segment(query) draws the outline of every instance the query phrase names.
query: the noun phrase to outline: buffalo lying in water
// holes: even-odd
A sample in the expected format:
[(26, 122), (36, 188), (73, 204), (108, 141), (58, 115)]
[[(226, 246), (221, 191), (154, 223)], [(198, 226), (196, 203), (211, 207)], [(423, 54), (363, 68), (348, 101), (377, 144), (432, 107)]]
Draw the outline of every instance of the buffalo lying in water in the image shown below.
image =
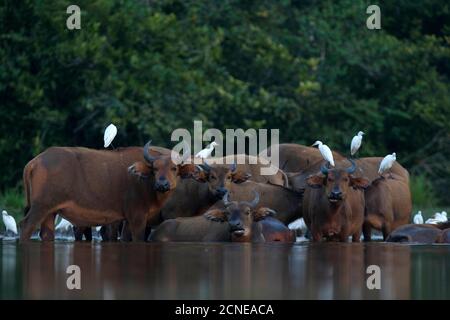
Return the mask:
[(243, 201), (228, 201), (228, 192), (223, 199), (225, 207), (224, 209), (217, 208), (209, 210), (203, 215), (194, 217), (187, 217), (165, 220), (150, 236), (149, 241), (182, 241), (205, 242), (276, 242), (295, 242), (295, 237), (293, 232), (276, 219), (271, 217), (276, 213), (268, 208), (263, 208), (255, 209), (259, 201), (259, 194), (255, 192), (255, 197), (251, 202)]
[(438, 225), (426, 224), (410, 224), (404, 225), (400, 227), (395, 230), (387, 237), (386, 241), (389, 242), (414, 243), (428, 244), (437, 243), (450, 243), (450, 221), (445, 223), (437, 224)]

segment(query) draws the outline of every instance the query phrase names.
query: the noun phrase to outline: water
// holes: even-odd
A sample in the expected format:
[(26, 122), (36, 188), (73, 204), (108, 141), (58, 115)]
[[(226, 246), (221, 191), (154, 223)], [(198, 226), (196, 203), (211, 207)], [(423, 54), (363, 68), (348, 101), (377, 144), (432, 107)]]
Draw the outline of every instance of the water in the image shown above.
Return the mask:
[[(244, 244), (222, 243), (201, 244), (191, 243), (144, 244), (126, 243), (79, 243), (59, 241), (53, 243), (31, 242), (23, 245), (13, 241), (3, 241), (0, 245), (0, 299), (232, 299), (450, 299), (450, 245), (408, 245), (377, 243), (364, 244), (340, 243), (326, 243), (318, 244), (304, 243), (291, 245), (275, 244)], [(68, 290), (66, 286), (66, 267), (72, 263), (81, 267), (81, 290)], [(381, 290), (369, 290), (366, 286), (366, 267), (374, 264), (381, 267)]]

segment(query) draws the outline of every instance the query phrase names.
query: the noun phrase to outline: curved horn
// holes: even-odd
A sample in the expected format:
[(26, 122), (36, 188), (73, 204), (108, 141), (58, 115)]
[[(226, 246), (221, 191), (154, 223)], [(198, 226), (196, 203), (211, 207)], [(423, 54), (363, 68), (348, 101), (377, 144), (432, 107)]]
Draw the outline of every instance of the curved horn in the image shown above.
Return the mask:
[(151, 146), (151, 141), (152, 140), (148, 141), (144, 147), (143, 152), (144, 159), (149, 163), (151, 163), (156, 160), (156, 158), (150, 155), (149, 151)]
[(248, 205), (252, 208), (256, 207), (256, 206), (259, 202), (259, 197), (260, 199), (259, 193), (257, 191), (253, 190), (253, 195), (254, 193), (255, 197), (251, 202), (243, 201), (241, 202)]
[(346, 169), (346, 172), (350, 174), (353, 174), (355, 172), (356, 168), (356, 162), (355, 164), (354, 160), (350, 159), (348, 159), (352, 165), (352, 166)]
[(237, 165), (235, 161), (234, 163), (230, 165), (230, 168), (231, 172), (235, 172), (237, 168)]
[(329, 162), (326, 162), (326, 163), (322, 165), (320, 171), (321, 169), (322, 174), (327, 175), (328, 173), (328, 166)]
[(209, 173), (211, 169), (211, 165), (210, 167), (209, 165), (205, 160), (204, 163), (198, 165), (202, 168), (202, 169), (208, 173)]
[(229, 192), (226, 192), (222, 199), (223, 202), (226, 207), (230, 205), (232, 203), (229, 200)]

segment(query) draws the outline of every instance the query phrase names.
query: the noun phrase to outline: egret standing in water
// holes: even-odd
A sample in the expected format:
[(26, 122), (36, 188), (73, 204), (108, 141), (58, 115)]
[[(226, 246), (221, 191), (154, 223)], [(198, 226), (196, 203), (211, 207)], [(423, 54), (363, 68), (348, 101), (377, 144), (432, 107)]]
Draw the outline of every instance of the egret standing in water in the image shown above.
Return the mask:
[(388, 155), (384, 157), (380, 164), (380, 166), (378, 172), (381, 175), (388, 170), (390, 170), (396, 160), (396, 154), (395, 152), (393, 153)]
[(208, 147), (202, 150), (195, 155), (195, 157), (205, 159), (210, 157), (215, 146), (218, 146), (218, 142), (217, 144), (214, 140)]
[(351, 156), (354, 156), (361, 146), (362, 142), (362, 140), (364, 133), (365, 132), (359, 131), (357, 135), (352, 138), (350, 149)]
[(331, 149), (320, 141), (316, 141), (312, 146), (318, 146), (318, 148), (323, 158), (330, 163), (330, 165), (334, 167), (335, 165), (334, 160)]
[(2, 213), (3, 222), (4, 224), (6, 229), (5, 234), (7, 234), (9, 230), (10, 231), (17, 235), (17, 227), (16, 222), (14, 218), (8, 214), (6, 210), (3, 210)]
[(57, 226), (55, 227), (55, 231), (57, 231), (66, 232), (70, 230), (70, 229), (73, 225), (67, 220), (62, 217), (61, 218), (61, 219)]
[(413, 220), (414, 224), (423, 224), (424, 220), (423, 219), (422, 212), (419, 210), (417, 214), (415, 215)]
[[(105, 130), (104, 135), (104, 148), (106, 148), (111, 144), (115, 137), (117, 133), (117, 128), (114, 124), (110, 124)], [(112, 146), (114, 149), (113, 145)]]

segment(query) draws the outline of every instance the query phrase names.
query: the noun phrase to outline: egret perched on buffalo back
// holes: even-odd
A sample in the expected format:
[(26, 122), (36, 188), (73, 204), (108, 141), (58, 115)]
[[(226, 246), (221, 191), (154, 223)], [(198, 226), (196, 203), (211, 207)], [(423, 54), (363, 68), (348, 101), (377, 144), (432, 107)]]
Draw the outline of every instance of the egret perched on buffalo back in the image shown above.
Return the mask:
[(351, 156), (353, 156), (358, 150), (361, 147), (363, 135), (364, 135), (364, 132), (360, 131), (359, 131), (357, 135), (352, 138), (350, 149)]
[(195, 155), (195, 157), (205, 159), (210, 157), (215, 146), (218, 146), (218, 143), (217, 143), (214, 141), (204, 149), (199, 152)]
[(380, 166), (378, 172), (381, 176), (385, 171), (390, 170), (396, 160), (396, 154), (395, 152), (393, 153), (388, 155), (384, 157), (380, 164)]
[(104, 135), (104, 148), (106, 148), (111, 144), (115, 137), (117, 133), (117, 128), (114, 124), (110, 124), (105, 130)]
[(17, 227), (16, 222), (14, 218), (8, 214), (6, 210), (3, 210), (2, 213), (3, 222), (5, 226), (7, 234), (8, 230), (15, 234), (19, 233), (17, 231)]
[(318, 146), (318, 148), (323, 158), (330, 163), (330, 165), (334, 167), (335, 165), (334, 160), (331, 149), (320, 141), (316, 141), (312, 146)]
[(419, 210), (417, 214), (414, 216), (413, 220), (414, 224), (423, 224), (424, 220), (423, 219), (422, 212)]

